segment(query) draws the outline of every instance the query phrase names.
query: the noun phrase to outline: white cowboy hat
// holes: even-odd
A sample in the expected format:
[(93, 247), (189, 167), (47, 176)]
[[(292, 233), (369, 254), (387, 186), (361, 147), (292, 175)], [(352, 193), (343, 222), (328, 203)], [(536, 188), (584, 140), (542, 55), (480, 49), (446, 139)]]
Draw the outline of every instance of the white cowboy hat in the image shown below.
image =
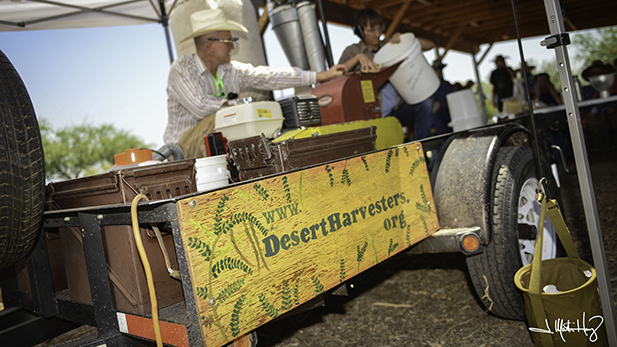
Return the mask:
[(219, 31), (241, 31), (248, 33), (247, 28), (240, 23), (227, 19), (224, 12), (220, 9), (208, 9), (193, 13), (190, 18), (193, 32), (181, 41), (179, 42), (184, 42), (190, 39), (209, 33)]

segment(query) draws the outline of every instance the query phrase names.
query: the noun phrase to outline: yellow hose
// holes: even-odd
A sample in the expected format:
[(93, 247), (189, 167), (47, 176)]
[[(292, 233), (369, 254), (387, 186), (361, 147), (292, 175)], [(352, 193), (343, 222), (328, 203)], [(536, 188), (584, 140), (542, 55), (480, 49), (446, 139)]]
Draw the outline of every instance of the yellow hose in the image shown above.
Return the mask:
[(133, 200), (131, 206), (131, 217), (134, 236), (142, 263), (144, 267), (150, 296), (153, 323), (157, 347), (163, 347), (163, 344), (160, 329), (158, 311), (158, 304), (157, 302), (152, 273), (149, 261), (143, 245), (139, 229), (139, 224), (137, 214), (137, 205), (139, 201), (143, 199), (148, 201), (147, 197), (143, 194), (138, 194)]

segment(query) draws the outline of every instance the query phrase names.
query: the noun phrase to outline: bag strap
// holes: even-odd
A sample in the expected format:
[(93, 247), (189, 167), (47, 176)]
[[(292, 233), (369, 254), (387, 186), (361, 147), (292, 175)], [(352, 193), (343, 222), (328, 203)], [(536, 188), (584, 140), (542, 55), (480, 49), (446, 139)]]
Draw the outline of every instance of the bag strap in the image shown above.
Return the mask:
[[(541, 207), (540, 220), (533, 261), (531, 267), (529, 290), (529, 296), (533, 313), (537, 324), (549, 324), (547, 320), (541, 296), (541, 274), (542, 260), (541, 262), (544, 228), (544, 222), (547, 212), (547, 200), (544, 194), (538, 193), (538, 198), (541, 202)], [(551, 335), (541, 333), (540, 338), (543, 347), (550, 347), (554, 346)]]
[[(547, 216), (551, 222), (566, 252), (568, 257), (580, 259), (570, 234), (556, 200), (547, 200), (546, 196), (540, 191), (542, 179), (539, 184), (537, 198), (541, 203), (540, 221), (532, 265), (531, 269), (529, 289), (529, 296), (531, 303), (534, 316), (537, 324), (548, 324), (541, 297), (541, 290), (542, 249), (544, 236), (544, 223)], [(540, 338), (542, 342), (543, 346), (553, 346), (553, 340), (549, 334), (541, 334)]]
[(570, 233), (566, 225), (557, 202), (556, 200), (552, 199), (547, 202), (548, 211), (547, 209), (547, 215), (552, 223), (561, 242), (569, 258), (581, 259), (577, 251), (573, 241)]

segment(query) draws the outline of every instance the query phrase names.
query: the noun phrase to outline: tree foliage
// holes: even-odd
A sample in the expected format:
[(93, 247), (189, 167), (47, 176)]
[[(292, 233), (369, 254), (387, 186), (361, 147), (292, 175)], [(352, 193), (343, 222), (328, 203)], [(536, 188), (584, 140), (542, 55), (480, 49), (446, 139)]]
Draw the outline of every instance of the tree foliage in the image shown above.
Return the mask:
[(148, 147), (141, 139), (123, 130), (118, 130), (112, 125), (106, 124), (98, 126), (86, 125), (71, 126), (56, 130), (51, 127), (46, 120), (41, 120), (40, 127), (45, 157), (46, 177), (48, 181), (56, 179), (72, 179), (104, 172), (114, 166), (114, 155), (123, 152), (127, 149)]
[(617, 26), (612, 27), (599, 28), (595, 30), (584, 33), (581, 33), (574, 35), (572, 40), (573, 46), (576, 50), (575, 56), (576, 60), (582, 62), (584, 67), (591, 65), (592, 61), (599, 60), (607, 64), (612, 64), (614, 59), (617, 58)]

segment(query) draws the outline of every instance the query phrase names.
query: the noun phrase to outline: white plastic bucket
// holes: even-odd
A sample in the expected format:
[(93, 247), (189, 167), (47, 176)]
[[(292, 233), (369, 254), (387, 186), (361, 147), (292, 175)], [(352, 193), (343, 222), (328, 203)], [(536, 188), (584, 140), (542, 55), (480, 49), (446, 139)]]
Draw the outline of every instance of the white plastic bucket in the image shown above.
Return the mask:
[(469, 129), (484, 125), (485, 123), (482, 116), (480, 114), (474, 94), (471, 89), (465, 89), (447, 94), (446, 97), (451, 118), (451, 122), (449, 124), (455, 132)]
[(440, 82), (437, 75), (424, 56), (419, 42), (412, 33), (407, 33), (400, 36), (400, 43), (394, 44), (388, 43), (381, 48), (376, 54), (374, 58), (375, 62), (385, 67), (391, 66), (403, 60), (401, 64), (394, 73), (390, 76), (389, 80), (407, 104), (417, 104), (429, 98), (438, 89)]
[(196, 175), (197, 192), (223, 187), (229, 184), (229, 172), (227, 169), (226, 155), (215, 156), (196, 159), (195, 165)]

